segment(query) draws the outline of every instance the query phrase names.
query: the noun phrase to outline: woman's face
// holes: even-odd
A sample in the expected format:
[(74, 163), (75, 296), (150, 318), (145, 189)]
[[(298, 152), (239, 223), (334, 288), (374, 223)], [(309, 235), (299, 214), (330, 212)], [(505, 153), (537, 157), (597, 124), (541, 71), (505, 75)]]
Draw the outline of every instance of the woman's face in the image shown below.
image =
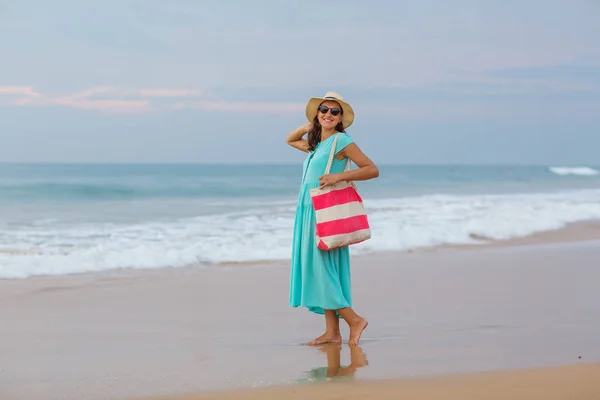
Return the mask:
[(326, 129), (334, 129), (342, 120), (342, 109), (339, 103), (335, 101), (327, 100), (322, 103), (319, 107), (318, 114), (318, 120), (322, 127)]

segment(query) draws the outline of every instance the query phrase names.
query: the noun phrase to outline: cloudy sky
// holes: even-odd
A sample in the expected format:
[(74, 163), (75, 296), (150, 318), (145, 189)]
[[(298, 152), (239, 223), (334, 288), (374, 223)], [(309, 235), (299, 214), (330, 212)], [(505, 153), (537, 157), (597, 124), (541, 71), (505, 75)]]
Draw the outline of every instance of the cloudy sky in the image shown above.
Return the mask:
[(285, 144), (284, 137), (292, 128), (305, 123), (304, 106), (309, 97), (332, 89), (342, 94), (355, 108), (356, 120), (348, 132), (371, 158), (380, 163), (470, 163), (600, 164), (600, 0), (442, 0), (386, 1), (212, 0), (100, 0), (0, 0), (0, 161), (71, 162), (299, 162), (304, 156)]

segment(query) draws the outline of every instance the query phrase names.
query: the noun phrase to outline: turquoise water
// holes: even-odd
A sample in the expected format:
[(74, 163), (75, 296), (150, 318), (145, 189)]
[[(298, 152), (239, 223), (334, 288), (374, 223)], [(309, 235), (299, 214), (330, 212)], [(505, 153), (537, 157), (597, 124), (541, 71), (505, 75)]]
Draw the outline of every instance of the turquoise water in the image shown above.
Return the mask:
[[(290, 246), (295, 202), (301, 177), (301, 165), (86, 165), (0, 164), (0, 277), (24, 277), (41, 274), (57, 274), (125, 268), (154, 268), (196, 265), (204, 267), (225, 262), (288, 258)], [(368, 209), (374, 239), (352, 248), (356, 252), (402, 249), (448, 243), (469, 243), (471, 233), (493, 238), (513, 237), (562, 226), (569, 222), (600, 218), (600, 167), (486, 166), (423, 165), (419, 166), (381, 165), (379, 180), (357, 183)]]
[[(267, 198), (275, 197), (288, 198), (296, 194), (300, 175), (300, 167), (292, 165), (90, 165), (0, 164), (0, 202), (64, 202), (183, 198), (227, 198), (244, 197)], [(382, 165), (380, 179), (361, 183), (374, 196), (390, 194), (419, 194), (444, 192), (461, 193), (483, 193), (503, 191), (534, 191), (538, 190), (589, 187), (600, 184), (600, 174), (590, 175), (577, 174), (562, 176), (550, 171), (548, 167), (531, 166), (414, 166)], [(600, 165), (591, 171), (600, 170)]]

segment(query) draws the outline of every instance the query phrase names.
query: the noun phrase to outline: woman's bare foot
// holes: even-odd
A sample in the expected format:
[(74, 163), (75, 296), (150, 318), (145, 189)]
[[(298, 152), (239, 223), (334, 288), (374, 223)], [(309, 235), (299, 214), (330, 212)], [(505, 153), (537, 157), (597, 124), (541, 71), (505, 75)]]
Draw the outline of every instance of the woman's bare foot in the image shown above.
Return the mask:
[(368, 321), (361, 317), (356, 318), (350, 325), (350, 332), (348, 344), (351, 347), (357, 346), (359, 342), (361, 335), (364, 330), (368, 325)]
[(341, 343), (342, 339), (341, 340), (341, 335), (339, 331), (335, 332), (326, 332), (322, 335), (307, 344), (311, 346), (329, 343)]

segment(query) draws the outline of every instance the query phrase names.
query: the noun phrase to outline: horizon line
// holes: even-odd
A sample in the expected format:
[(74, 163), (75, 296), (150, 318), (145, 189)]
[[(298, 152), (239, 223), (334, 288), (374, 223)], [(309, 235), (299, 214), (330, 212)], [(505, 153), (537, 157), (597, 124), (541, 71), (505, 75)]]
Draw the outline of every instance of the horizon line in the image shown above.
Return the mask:
[[(181, 162), (159, 161), (123, 161), (101, 162), (67, 161), (4, 161), (0, 160), (0, 165), (51, 165), (55, 166), (64, 165), (108, 166), (213, 166), (297, 166), (303, 164), (296, 162)], [(391, 162), (380, 162), (376, 165), (387, 166), (492, 166), (505, 167), (519, 166), (542, 167), (600, 167), (600, 163), (574, 163), (570, 162), (566, 163), (557, 162), (551, 163), (500, 162)]]

